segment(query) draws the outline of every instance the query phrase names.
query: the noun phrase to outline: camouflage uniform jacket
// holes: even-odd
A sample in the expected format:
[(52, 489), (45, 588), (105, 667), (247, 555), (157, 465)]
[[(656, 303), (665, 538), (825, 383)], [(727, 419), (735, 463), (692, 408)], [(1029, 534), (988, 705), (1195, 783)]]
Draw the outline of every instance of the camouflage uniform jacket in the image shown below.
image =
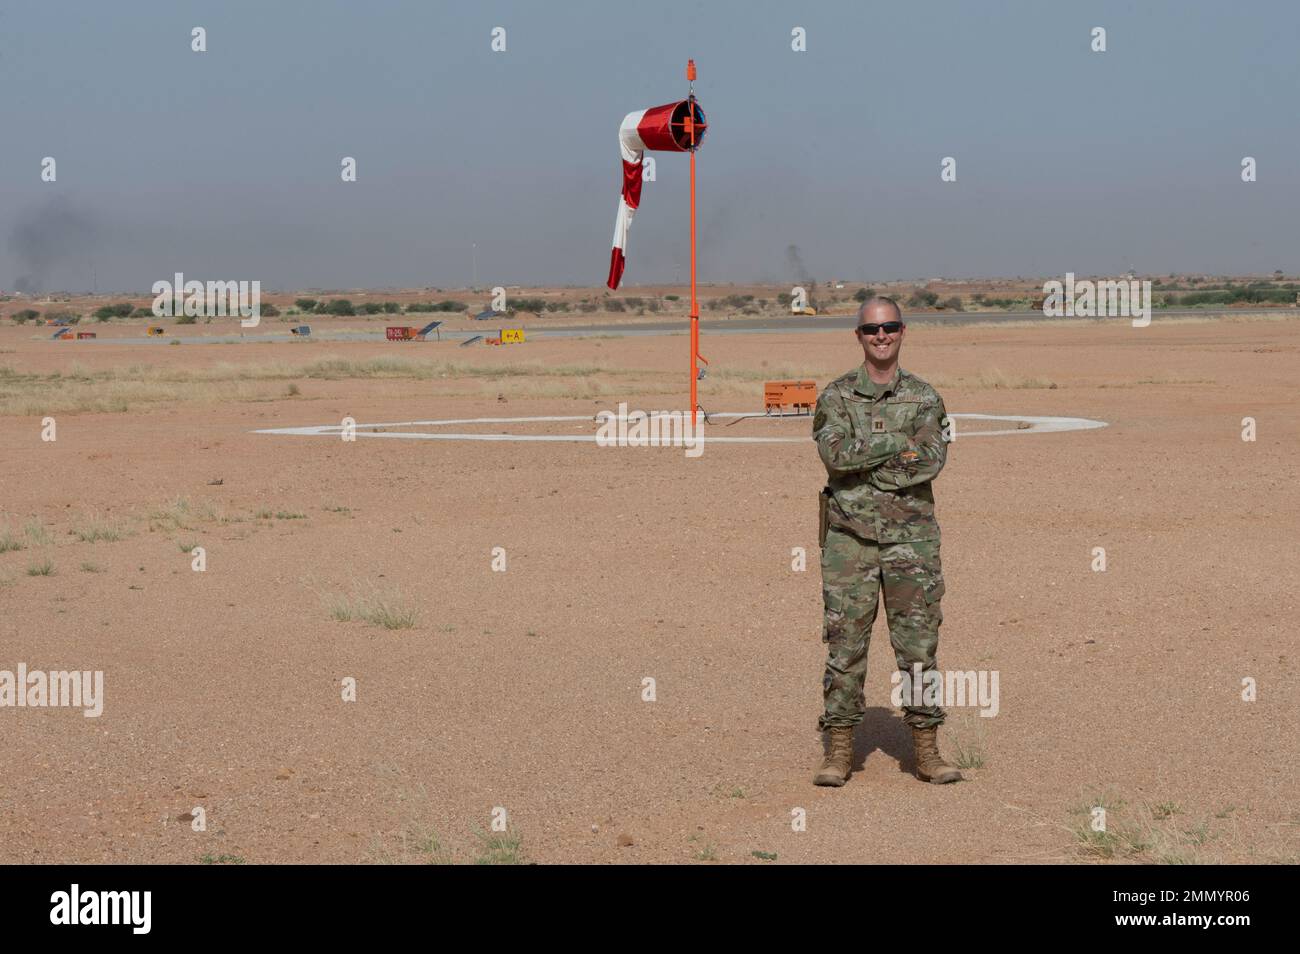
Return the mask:
[(926, 382), (899, 367), (890, 383), (878, 386), (870, 380), (864, 364), (832, 381), (819, 395), (813, 422), (813, 435), (828, 473), (828, 525), (847, 529), (863, 538), (885, 544), (940, 540), (930, 483), (947, 461), (944, 428), (948, 424), (941, 396)]

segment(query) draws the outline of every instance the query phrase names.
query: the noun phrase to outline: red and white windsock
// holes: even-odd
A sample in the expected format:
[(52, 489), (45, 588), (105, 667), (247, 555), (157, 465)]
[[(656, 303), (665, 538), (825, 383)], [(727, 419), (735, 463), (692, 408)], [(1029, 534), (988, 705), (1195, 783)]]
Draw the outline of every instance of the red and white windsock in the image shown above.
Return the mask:
[(609, 274), (607, 282), (609, 288), (618, 289), (624, 271), (628, 230), (634, 214), (640, 203), (643, 169), (642, 164), (644, 151), (688, 152), (700, 145), (707, 127), (703, 113), (694, 98), (628, 113), (618, 130), (622, 165), (622, 192), (615, 224)]

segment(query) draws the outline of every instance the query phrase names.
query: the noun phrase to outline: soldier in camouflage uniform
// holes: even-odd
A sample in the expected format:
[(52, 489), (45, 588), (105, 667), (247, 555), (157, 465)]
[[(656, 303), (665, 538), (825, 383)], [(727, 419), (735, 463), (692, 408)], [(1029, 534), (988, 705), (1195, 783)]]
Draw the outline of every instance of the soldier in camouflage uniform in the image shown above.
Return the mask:
[[(945, 465), (947, 416), (941, 397), (929, 384), (899, 367), (898, 359), (905, 328), (898, 305), (889, 298), (868, 298), (859, 311), (855, 333), (866, 357), (863, 364), (833, 381), (819, 395), (813, 423), (814, 436), (829, 479), (822, 496), (822, 570), (827, 661), (823, 682), (825, 709), (818, 726), (830, 735), (826, 758), (814, 782), (819, 785), (843, 785), (850, 773), (853, 732), (866, 713), (863, 688), (871, 630), (877, 614), (878, 595), (882, 594), (896, 665), (911, 678), (915, 663), (924, 671), (934, 670), (944, 588), (940, 559), (940, 535), (930, 483)], [(961, 780), (960, 772), (943, 762), (937, 747), (937, 728), (945, 718), (940, 706), (904, 705), (904, 720), (912, 730), (919, 776), (937, 783)], [(904, 681), (904, 699), (911, 699), (910, 681)]]

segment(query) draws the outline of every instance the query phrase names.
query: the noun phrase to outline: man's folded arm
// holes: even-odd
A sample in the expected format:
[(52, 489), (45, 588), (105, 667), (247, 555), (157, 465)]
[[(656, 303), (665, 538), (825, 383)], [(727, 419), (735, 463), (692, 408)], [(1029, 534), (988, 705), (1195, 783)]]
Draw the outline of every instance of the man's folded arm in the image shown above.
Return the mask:
[(814, 435), (820, 455), (830, 477), (869, 471), (890, 460), (908, 447), (906, 435), (896, 433), (873, 434), (866, 438), (854, 438), (851, 420), (841, 401), (827, 392), (819, 398), (814, 418)]
[(944, 430), (947, 419), (944, 403), (940, 400), (922, 410), (919, 426), (915, 434), (897, 456), (871, 472), (868, 479), (873, 486), (881, 490), (898, 490), (930, 481), (939, 474), (946, 462), (947, 442), (944, 437)]

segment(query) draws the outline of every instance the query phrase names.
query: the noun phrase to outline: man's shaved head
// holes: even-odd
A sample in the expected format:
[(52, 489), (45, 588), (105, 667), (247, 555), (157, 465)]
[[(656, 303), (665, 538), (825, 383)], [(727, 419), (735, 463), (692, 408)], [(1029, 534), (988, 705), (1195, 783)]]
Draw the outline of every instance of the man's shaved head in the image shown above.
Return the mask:
[[(858, 312), (857, 325), (854, 332), (863, 349), (866, 363), (874, 377), (877, 371), (884, 376), (880, 380), (887, 380), (889, 375), (897, 366), (899, 353), (906, 329), (899, 306), (893, 299), (883, 296), (875, 296), (864, 301)], [(861, 330), (870, 325), (875, 327), (874, 333), (869, 334)], [(886, 330), (886, 326), (892, 324), (892, 330)]]
[(859, 309), (857, 316), (857, 324), (870, 320), (873, 315), (877, 315), (882, 311), (892, 310), (892, 314), (877, 316), (876, 321), (902, 320), (902, 315), (900, 307), (894, 299), (884, 296), (874, 296), (865, 300)]

